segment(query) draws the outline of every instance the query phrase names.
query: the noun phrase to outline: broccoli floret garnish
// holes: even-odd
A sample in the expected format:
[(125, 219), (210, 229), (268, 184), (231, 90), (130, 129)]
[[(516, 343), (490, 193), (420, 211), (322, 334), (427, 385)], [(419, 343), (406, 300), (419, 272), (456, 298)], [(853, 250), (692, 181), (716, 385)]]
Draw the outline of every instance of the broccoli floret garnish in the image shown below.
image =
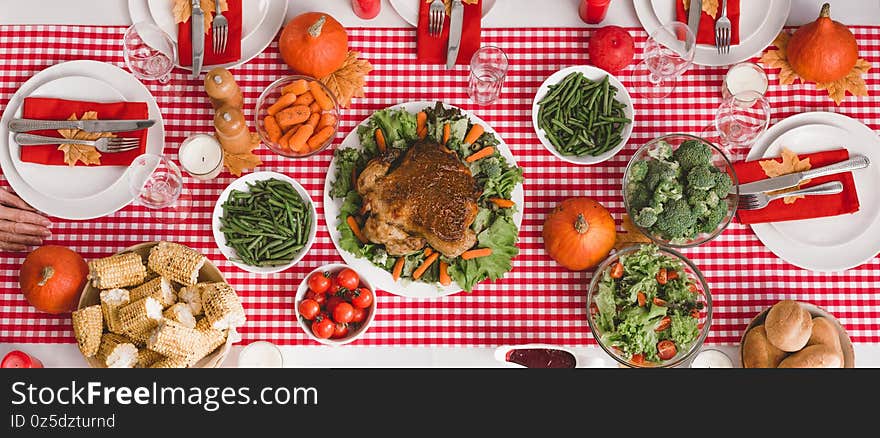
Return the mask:
[(658, 230), (669, 239), (673, 238), (685, 236), (689, 233), (689, 229), (693, 228), (696, 225), (697, 219), (688, 203), (683, 199), (668, 202), (659, 216), (655, 225)]
[(645, 207), (640, 209), (633, 219), (633, 221), (635, 224), (644, 228), (649, 228), (653, 226), (657, 221), (659, 213), (656, 209), (649, 207)]
[(648, 171), (644, 180), (644, 185), (650, 190), (655, 190), (661, 181), (675, 180), (679, 175), (679, 167), (677, 163), (665, 161), (652, 160), (648, 162)]
[(714, 231), (726, 216), (728, 212), (728, 204), (726, 199), (719, 201), (715, 207), (711, 209), (709, 213), (703, 221), (701, 221), (699, 232), (710, 233)]
[(629, 179), (630, 182), (640, 182), (644, 180), (648, 172), (648, 163), (645, 161), (638, 161), (633, 164), (630, 170), (630, 174)]
[(711, 166), (712, 151), (710, 147), (703, 142), (695, 140), (689, 140), (684, 142), (674, 151), (673, 156), (683, 170), (689, 170), (694, 167), (699, 166)]
[(706, 190), (712, 189), (716, 184), (716, 179), (713, 173), (710, 171), (708, 166), (702, 165), (704, 166), (696, 166), (691, 168), (687, 175), (687, 179), (688, 187), (690, 188)]
[(714, 173), (715, 183), (713, 188), (713, 192), (720, 198), (726, 198), (733, 185), (732, 181), (730, 177), (727, 173), (722, 172)]
[(659, 183), (654, 193), (654, 199), (660, 202), (664, 202), (681, 199), (683, 195), (683, 186), (675, 180), (664, 180)]
[(630, 182), (627, 187), (627, 201), (628, 201), (630, 210), (637, 211), (649, 205), (651, 201), (652, 192), (648, 191), (638, 183)]

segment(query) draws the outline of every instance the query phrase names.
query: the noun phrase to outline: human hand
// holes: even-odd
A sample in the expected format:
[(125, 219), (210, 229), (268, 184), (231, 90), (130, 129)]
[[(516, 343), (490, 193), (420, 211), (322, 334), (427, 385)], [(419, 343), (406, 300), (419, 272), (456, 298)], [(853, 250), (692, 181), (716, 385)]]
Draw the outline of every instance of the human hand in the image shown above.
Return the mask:
[(29, 245), (42, 245), (42, 239), (52, 235), (48, 227), (52, 224), (47, 218), (35, 212), (35, 210), (17, 196), (8, 191), (0, 189), (0, 251), (25, 251)]

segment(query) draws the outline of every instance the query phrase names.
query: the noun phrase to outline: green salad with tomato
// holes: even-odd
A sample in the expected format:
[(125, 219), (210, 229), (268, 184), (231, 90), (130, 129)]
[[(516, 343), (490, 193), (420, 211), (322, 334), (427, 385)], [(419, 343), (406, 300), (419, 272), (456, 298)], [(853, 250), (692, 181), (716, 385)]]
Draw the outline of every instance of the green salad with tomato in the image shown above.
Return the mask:
[(604, 346), (615, 349), (634, 363), (657, 362), (672, 359), (679, 351), (687, 351), (697, 339), (700, 331), (699, 318), (703, 305), (699, 300), (699, 288), (687, 274), (681, 260), (664, 254), (654, 245), (643, 245), (636, 251), (622, 255), (618, 261), (601, 273), (597, 291), (590, 306), (592, 322), (599, 332), (600, 341)]

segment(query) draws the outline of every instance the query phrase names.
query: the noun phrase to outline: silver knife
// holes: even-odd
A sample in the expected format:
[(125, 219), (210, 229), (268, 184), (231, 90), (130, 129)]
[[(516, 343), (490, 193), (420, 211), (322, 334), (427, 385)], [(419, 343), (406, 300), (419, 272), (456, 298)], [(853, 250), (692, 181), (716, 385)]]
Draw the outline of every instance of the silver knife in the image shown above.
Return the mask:
[(149, 128), (155, 124), (154, 120), (72, 120), (66, 121), (23, 119), (12, 119), (8, 125), (9, 130), (13, 132), (25, 132), (43, 130), (72, 129), (78, 129), (87, 132), (119, 132), (132, 131)]
[[(870, 163), (869, 159), (863, 156), (856, 156), (847, 160), (826, 166), (762, 180), (740, 185), (739, 190), (740, 195), (770, 192), (790, 188), (796, 186), (805, 180), (825, 176), (861, 169), (867, 167)], [(730, 193), (735, 193), (735, 186)]]
[(200, 0), (192, 0), (191, 34), (192, 44), (192, 66), (193, 78), (198, 78), (202, 67), (204, 52), (205, 35), (204, 26), (204, 13), (200, 6)]
[[(702, 0), (690, 0), (690, 4), (688, 14), (688, 26), (693, 34), (696, 42), (696, 37), (698, 33), (700, 20), (702, 11)], [(689, 44), (686, 49), (690, 50)]]
[(461, 0), (453, 0), (450, 15), (450, 27), (447, 54), (447, 60), (446, 65), (447, 69), (452, 69), (456, 63), (459, 51), (462, 36), (463, 18), (463, 4)]

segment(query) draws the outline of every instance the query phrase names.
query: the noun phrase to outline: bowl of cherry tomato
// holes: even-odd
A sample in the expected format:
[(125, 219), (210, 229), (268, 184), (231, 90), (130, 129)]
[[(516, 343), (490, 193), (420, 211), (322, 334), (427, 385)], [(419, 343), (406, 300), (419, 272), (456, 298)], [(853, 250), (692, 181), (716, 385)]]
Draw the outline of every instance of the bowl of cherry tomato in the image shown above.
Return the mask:
[(343, 345), (354, 341), (367, 330), (375, 315), (376, 301), (373, 287), (352, 268), (344, 264), (328, 264), (314, 270), (305, 277), (299, 286), (295, 300), (295, 310), (298, 323), (309, 337), (318, 342), (327, 345)]

